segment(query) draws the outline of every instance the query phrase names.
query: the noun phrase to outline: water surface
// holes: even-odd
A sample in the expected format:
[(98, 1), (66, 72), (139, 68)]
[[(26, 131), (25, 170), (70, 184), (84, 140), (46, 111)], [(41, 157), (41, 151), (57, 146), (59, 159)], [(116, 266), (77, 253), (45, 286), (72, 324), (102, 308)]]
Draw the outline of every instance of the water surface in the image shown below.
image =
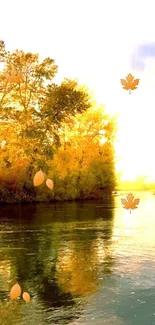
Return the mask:
[[(91, 201), (45, 204), (4, 205), (0, 207), (0, 323), (4, 325), (57, 325), (79, 325), (97, 325), (101, 324), (110, 325), (155, 325), (155, 196), (142, 192), (136, 193), (140, 200), (139, 208), (130, 213), (123, 209), (119, 197), (97, 201)], [(17, 281), (23, 290), (29, 292), (32, 298), (30, 303), (26, 304), (23, 300), (9, 301), (9, 290)]]

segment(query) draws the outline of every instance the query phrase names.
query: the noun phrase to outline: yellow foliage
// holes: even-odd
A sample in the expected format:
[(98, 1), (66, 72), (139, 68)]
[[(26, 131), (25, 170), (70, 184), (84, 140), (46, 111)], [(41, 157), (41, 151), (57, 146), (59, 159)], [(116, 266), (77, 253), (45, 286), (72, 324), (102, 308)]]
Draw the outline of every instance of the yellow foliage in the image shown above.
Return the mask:
[(111, 127), (114, 127), (109, 120), (108, 116), (104, 113), (104, 107), (95, 108), (97, 109), (92, 108), (86, 111), (82, 114), (78, 114), (75, 118), (72, 118), (72, 123), (66, 124), (61, 129), (60, 133), (61, 139), (62, 144), (55, 155), (53, 160), (50, 164), (51, 168), (55, 170), (59, 173), (60, 177), (64, 178), (67, 174), (67, 170), (71, 170), (73, 172), (82, 168), (82, 170), (88, 167), (91, 162), (95, 159), (101, 159), (103, 147), (105, 151), (105, 146), (102, 142), (104, 143), (103, 138), (106, 142), (106, 134), (110, 132)]

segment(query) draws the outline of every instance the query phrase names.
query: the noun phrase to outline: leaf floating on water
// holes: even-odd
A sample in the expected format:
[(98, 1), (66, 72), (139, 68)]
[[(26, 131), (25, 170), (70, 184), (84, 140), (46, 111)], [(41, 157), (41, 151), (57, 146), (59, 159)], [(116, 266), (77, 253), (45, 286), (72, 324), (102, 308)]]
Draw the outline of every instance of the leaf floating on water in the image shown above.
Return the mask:
[(16, 284), (11, 288), (10, 292), (10, 296), (11, 300), (16, 299), (21, 296), (21, 290), (22, 292), (20, 285), (19, 284)]
[(34, 186), (38, 186), (42, 185), (45, 179), (44, 173), (40, 170), (41, 171), (39, 171), (34, 175), (33, 182)]
[(46, 185), (49, 189), (53, 190), (54, 186), (54, 184), (52, 180), (51, 179), (47, 179), (46, 181)]
[(23, 292), (23, 293), (22, 297), (25, 302), (28, 303), (29, 303), (31, 299), (29, 293), (27, 292)]

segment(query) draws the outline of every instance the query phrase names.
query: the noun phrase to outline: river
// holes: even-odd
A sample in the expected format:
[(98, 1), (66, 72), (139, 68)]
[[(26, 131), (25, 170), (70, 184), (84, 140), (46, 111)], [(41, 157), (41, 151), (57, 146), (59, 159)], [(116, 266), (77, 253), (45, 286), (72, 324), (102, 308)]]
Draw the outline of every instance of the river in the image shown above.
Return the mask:
[[(0, 206), (0, 324), (7, 325), (66, 325), (97, 325), (101, 324), (110, 325), (155, 325), (155, 196), (150, 193), (140, 192), (135, 195), (140, 198), (140, 203), (137, 209), (133, 210), (131, 214), (123, 208), (119, 196), (97, 201), (86, 201), (44, 204), (28, 204), (6, 205)], [(32, 299), (28, 304), (21, 299), (15, 301), (9, 300), (9, 293), (12, 286), (18, 282), (24, 291), (28, 291)]]

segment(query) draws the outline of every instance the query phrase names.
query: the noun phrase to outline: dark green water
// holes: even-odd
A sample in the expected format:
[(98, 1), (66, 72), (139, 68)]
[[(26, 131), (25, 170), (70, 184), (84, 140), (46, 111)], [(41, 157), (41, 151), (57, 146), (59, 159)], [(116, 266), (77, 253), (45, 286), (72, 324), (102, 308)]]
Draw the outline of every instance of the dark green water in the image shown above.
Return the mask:
[[(141, 200), (138, 209), (134, 210), (131, 214), (122, 208), (119, 197), (103, 201), (88, 201), (73, 203), (66, 203), (26, 205), (8, 205), (0, 207), (0, 324), (7, 325), (54, 325), (58, 324), (63, 325), (67, 324), (74, 325), (97, 325), (101, 324), (110, 325), (155, 325), (155, 196), (147, 193), (137, 193)], [(27, 305), (23, 300), (11, 301), (9, 297), (10, 288), (18, 281), (23, 290), (29, 292), (31, 296), (31, 302)]]

